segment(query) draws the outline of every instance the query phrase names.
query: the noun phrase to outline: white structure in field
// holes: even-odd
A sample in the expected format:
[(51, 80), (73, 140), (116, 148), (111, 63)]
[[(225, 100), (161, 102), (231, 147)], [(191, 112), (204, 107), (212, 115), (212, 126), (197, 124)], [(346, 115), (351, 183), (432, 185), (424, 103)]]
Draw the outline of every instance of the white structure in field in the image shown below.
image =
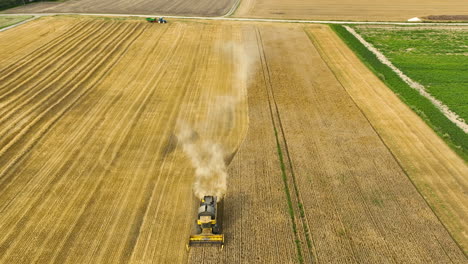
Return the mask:
[(408, 19), (408, 22), (420, 22), (423, 20), (419, 19), (421, 18), (416, 17)]

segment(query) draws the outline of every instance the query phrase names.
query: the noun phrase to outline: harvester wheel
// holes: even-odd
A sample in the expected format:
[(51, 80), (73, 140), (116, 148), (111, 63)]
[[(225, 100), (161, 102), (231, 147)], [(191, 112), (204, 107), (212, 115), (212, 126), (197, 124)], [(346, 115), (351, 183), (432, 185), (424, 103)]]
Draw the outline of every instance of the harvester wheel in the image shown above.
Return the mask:
[(221, 231), (219, 226), (218, 225), (214, 225), (213, 228), (213, 233), (215, 234), (219, 234), (220, 232)]

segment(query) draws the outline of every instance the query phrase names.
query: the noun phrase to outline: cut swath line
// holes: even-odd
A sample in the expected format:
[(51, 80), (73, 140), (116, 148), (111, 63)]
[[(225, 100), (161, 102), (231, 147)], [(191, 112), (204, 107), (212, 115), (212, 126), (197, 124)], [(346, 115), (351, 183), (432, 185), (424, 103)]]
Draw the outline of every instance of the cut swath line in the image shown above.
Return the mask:
[(452, 122), (466, 133), (468, 133), (468, 126), (465, 121), (454, 112), (450, 110), (447, 106), (440, 101), (434, 97), (426, 90), (424, 86), (417, 82), (413, 80), (396, 67), (392, 63), (389, 59), (371, 44), (365, 40), (362, 36), (349, 26), (344, 26), (346, 30), (359, 40), (365, 47), (375, 55), (380, 62), (386, 65), (402, 79), (406, 83), (412, 88), (416, 90), (423, 96), (426, 98), (436, 107)]

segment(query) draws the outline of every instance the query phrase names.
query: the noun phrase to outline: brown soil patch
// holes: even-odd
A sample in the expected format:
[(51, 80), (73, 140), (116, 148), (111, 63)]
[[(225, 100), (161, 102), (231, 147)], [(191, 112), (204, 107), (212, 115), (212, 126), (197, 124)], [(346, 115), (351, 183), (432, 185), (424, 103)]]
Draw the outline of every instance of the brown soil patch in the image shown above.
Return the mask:
[(468, 21), (468, 15), (433, 15), (425, 17), (424, 18), (424, 19), (440, 21)]
[(355, 1), (341, 0), (337, 1), (321, 0), (290, 0), (286, 1), (282, 0), (243, 0), (235, 15), (241, 17), (270, 18), (306, 19), (325, 20), (343, 20), (366, 21), (405, 21), (411, 18), (426, 16), (434, 14), (447, 15), (451, 15), (455, 13), (464, 16), (468, 15), (468, 3), (464, 0), (451, 0), (447, 1), (433, 0), (415, 0), (411, 1), (401, 0), (392, 1), (380, 0), (363, 0)]

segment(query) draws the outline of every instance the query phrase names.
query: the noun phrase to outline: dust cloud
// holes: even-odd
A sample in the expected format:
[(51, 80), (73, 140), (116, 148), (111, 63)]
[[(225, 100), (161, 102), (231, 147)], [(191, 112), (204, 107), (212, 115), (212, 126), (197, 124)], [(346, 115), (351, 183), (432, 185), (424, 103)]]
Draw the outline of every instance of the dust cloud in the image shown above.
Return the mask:
[(207, 195), (217, 196), (219, 200), (223, 199), (227, 191), (227, 181), (228, 177), (227, 168), (228, 164), (237, 150), (233, 149), (227, 145), (232, 135), (238, 121), (237, 110), (240, 103), (244, 102), (247, 98), (247, 88), (255, 69), (257, 54), (251, 54), (245, 46), (232, 42), (219, 44), (223, 46), (218, 47), (222, 56), (226, 56), (232, 64), (233, 71), (229, 88), (221, 94), (217, 95), (208, 95), (202, 99), (200, 103), (206, 104), (206, 113), (200, 118), (191, 121), (184, 119), (187, 117), (180, 117), (177, 123), (176, 130), (177, 140), (186, 156), (188, 157), (195, 171), (193, 187), (194, 195), (200, 199)]

